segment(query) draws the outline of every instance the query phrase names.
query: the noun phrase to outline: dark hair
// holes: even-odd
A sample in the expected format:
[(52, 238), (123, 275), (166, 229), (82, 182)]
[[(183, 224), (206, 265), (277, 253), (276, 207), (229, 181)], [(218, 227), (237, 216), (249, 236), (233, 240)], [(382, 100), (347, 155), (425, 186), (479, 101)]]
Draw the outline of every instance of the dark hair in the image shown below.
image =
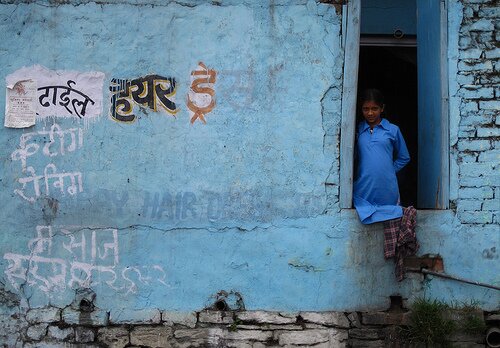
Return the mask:
[(365, 89), (361, 94), (359, 99), (360, 101), (360, 105), (368, 101), (371, 101), (377, 104), (378, 106), (383, 107), (385, 103), (384, 102), (384, 97), (382, 93), (377, 89)]

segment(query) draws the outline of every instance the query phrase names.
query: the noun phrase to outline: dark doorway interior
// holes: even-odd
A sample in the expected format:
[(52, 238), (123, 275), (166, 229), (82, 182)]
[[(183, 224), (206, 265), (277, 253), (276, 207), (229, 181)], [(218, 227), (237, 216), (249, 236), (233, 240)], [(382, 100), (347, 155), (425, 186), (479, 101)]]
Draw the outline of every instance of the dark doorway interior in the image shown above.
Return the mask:
[[(417, 205), (418, 138), (417, 133), (418, 128), (417, 111), (417, 62), (416, 47), (380, 46), (360, 46), (358, 89), (360, 92), (367, 88), (376, 88), (382, 91), (385, 97), (386, 105), (384, 115), (390, 122), (399, 126), (404, 137), (411, 156), (411, 161), (398, 175), (401, 200), (402, 206)], [(357, 115), (359, 122), (362, 118), (359, 109)]]

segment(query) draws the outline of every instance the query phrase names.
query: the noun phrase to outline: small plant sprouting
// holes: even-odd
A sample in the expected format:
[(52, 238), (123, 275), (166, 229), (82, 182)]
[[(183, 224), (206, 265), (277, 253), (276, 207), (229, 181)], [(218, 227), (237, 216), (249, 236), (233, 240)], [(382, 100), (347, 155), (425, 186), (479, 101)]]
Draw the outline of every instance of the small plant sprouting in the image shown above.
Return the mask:
[(459, 331), (469, 334), (479, 334), (484, 333), (486, 329), (486, 325), (482, 316), (482, 312), (477, 302), (472, 301), (469, 303), (455, 303), (451, 305), (438, 300), (432, 300), (425, 298), (420, 298), (415, 301), (411, 307), (411, 323), (409, 327), (403, 329), (402, 334), (411, 342), (418, 342), (423, 343), (428, 347), (448, 347), (450, 344), (449, 339), (452, 334)]
[(416, 300), (412, 306), (411, 323), (408, 329), (407, 336), (411, 342), (421, 342), (426, 344), (426, 346), (438, 346), (446, 347), (448, 344), (448, 336), (453, 332), (456, 327), (454, 322), (446, 317), (445, 313), (451, 308), (445, 303), (438, 300), (431, 300), (422, 298)]
[(472, 300), (469, 302), (464, 302), (454, 306), (457, 311), (461, 312), (461, 317), (459, 323), (459, 328), (466, 333), (471, 334), (484, 334), (487, 328), (478, 302)]
[(228, 329), (231, 332), (236, 332), (238, 329), (238, 324), (239, 326), (242, 322), (238, 319), (235, 319)]

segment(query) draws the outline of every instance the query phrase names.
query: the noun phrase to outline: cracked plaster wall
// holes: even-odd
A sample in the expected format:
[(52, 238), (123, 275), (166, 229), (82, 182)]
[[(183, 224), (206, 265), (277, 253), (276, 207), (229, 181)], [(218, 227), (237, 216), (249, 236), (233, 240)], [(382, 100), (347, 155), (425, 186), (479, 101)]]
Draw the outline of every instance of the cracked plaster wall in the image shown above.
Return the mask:
[[(476, 299), (487, 309), (497, 304), (493, 291), (435, 279), (423, 283), (417, 275), (398, 285), (394, 280), (392, 263), (383, 261), (381, 226), (361, 226), (353, 210), (338, 209), (339, 145), (343, 55), (341, 33), (342, 19), (337, 7), (311, 1), (257, 3), (234, 0), (208, 3), (197, 1), (112, 1), (102, 2), (13, 1), (0, 7), (0, 60), (3, 77), (24, 66), (40, 64), (54, 70), (100, 71), (105, 74), (103, 114), (95, 123), (59, 118), (36, 122), (35, 131), (56, 122), (63, 128), (82, 127), (84, 136), (83, 148), (70, 156), (50, 158), (40, 156), (29, 159), (41, 168), (49, 161), (64, 169), (82, 171), (84, 190), (76, 196), (41, 197), (31, 204), (13, 193), (18, 186), (19, 164), (10, 158), (24, 130), (1, 128), (0, 133), (2, 166), (0, 199), (5, 202), (1, 214), (4, 223), (0, 241), (0, 281), (4, 288), (20, 297), (20, 306), (42, 307), (48, 304), (62, 308), (73, 302), (77, 288), (90, 287), (96, 294), (95, 305), (103, 311), (133, 317), (135, 310), (154, 308), (185, 311), (198, 310), (212, 304), (214, 294), (222, 290), (240, 293), (247, 309), (284, 310), (364, 310), (387, 307), (389, 295), (399, 293), (410, 299), (423, 293), (450, 300)], [(453, 210), (419, 213), (419, 233), (423, 253), (441, 253), (448, 272), (486, 282), (495, 282), (494, 264), (498, 265), (498, 223), (486, 225), (461, 223)], [(142, 110), (136, 123), (128, 125), (114, 122), (108, 117), (109, 99), (107, 91), (111, 78), (133, 78), (151, 73), (177, 78), (176, 101), (181, 109), (176, 117)], [(185, 102), (189, 84), (189, 75), (200, 60), (217, 72), (215, 109), (206, 116), (207, 124), (190, 124)], [(453, 19), (450, 53), (458, 52), (458, 31), (463, 9), (460, 3), (452, 2), (449, 17)], [(86, 247), (70, 247), (85, 239)], [(1, 89), (0, 103), (4, 103), (6, 91)], [(23, 260), (20, 267), (12, 260)]]

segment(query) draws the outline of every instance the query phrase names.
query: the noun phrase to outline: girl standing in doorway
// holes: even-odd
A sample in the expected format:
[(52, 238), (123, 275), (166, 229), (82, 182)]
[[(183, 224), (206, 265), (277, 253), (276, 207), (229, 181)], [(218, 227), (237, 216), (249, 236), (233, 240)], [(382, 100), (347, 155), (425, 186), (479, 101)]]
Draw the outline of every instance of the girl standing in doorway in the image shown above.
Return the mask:
[(399, 189), (396, 174), (411, 160), (403, 137), (398, 127), (381, 117), (384, 110), (384, 102), (382, 93), (375, 89), (368, 89), (361, 94), (361, 110), (364, 120), (358, 127), (356, 150), (357, 150), (358, 166), (357, 178), (354, 183), (353, 192), (353, 201), (362, 224), (368, 224), (384, 221), (384, 258), (395, 257), (396, 267), (395, 275), (399, 282), (404, 278), (403, 258), (415, 254), (419, 247), (415, 234), (416, 216), (416, 211), (413, 207), (403, 208), (400, 205)]
[(410, 158), (404, 139), (398, 127), (381, 117), (384, 110), (384, 99), (382, 93), (375, 89), (368, 89), (361, 94), (361, 110), (364, 120), (358, 127), (356, 148), (358, 161), (358, 174), (353, 186), (354, 205), (362, 223), (367, 224), (399, 218), (403, 215), (402, 207), (399, 205), (400, 199), (396, 173), (400, 170), (409, 162)]

